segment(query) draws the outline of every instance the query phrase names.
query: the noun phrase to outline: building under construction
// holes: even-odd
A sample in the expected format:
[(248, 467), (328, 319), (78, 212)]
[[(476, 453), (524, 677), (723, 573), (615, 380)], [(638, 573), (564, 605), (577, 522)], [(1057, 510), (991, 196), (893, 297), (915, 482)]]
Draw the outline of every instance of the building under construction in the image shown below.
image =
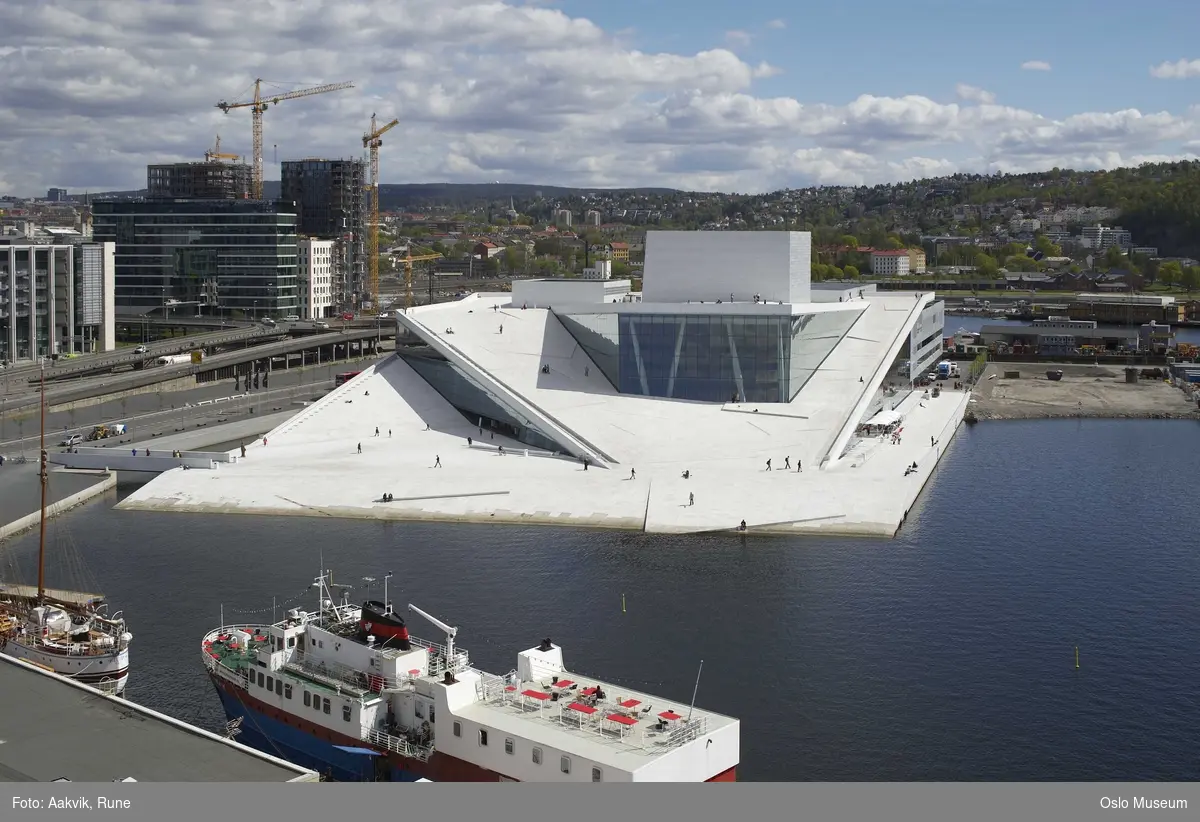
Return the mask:
[(335, 258), (332, 302), (336, 307), (345, 308), (355, 304), (366, 289), (365, 210), (365, 162), (357, 159), (311, 159), (284, 161), (281, 165), (281, 199), (295, 203), (298, 216), (297, 228), (300, 234), (315, 238), (335, 240)]
[(249, 195), (251, 180), (251, 167), (247, 164), (237, 164), (209, 161), (151, 165), (147, 166), (147, 196), (151, 198), (184, 199), (246, 199)]

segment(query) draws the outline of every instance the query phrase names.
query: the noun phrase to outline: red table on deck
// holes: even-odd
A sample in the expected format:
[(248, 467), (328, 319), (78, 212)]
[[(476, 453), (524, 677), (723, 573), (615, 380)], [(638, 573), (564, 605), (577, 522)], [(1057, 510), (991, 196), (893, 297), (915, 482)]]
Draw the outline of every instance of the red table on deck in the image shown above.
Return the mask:
[(632, 699), (628, 699), (619, 703), (621, 706), (627, 709), (631, 709), (641, 704), (641, 700)]
[(550, 695), (544, 692), (528, 689), (521, 692), (521, 695), (540, 700), (546, 700), (550, 699)]
[(574, 684), (574, 682), (570, 680), (563, 679), (553, 684), (553, 687), (560, 688), (565, 688), (570, 686)]
[(671, 711), (664, 711), (657, 715), (661, 718), (670, 721), (681, 719), (682, 716)]
[(594, 707), (582, 704), (577, 702), (573, 702), (568, 707), (571, 709), (584, 714), (591, 715), (596, 713), (597, 709)]
[(589, 696), (593, 695), (598, 692), (598, 687), (594, 686), (583, 689), (580, 693), (585, 696)]
[(632, 717), (622, 714), (609, 714), (605, 718), (626, 726), (632, 726), (637, 724), (638, 720)]

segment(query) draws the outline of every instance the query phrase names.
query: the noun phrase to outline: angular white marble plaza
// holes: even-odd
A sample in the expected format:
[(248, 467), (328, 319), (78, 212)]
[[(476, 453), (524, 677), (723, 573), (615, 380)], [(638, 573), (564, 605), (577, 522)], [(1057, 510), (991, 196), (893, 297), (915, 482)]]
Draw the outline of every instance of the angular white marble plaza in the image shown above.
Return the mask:
[[(670, 260), (648, 254), (644, 294), (630, 294), (616, 282), (519, 283), (513, 294), (477, 294), (457, 302), (412, 309), (400, 319), (399, 352), (304, 410), (248, 449), (245, 458), (209, 471), (170, 471), (128, 497), (121, 508), (387, 519), (544, 523), (636, 529), (664, 533), (734, 530), (744, 520), (749, 532), (813, 532), (889, 536), (894, 534), (964, 417), (968, 395), (962, 391), (914, 392), (891, 368), (925, 338), (938, 340), (916, 357), (925, 370), (941, 350), (940, 305), (928, 294), (808, 289), (806, 247), (800, 285), (793, 265), (790, 285), (763, 276), (751, 294), (704, 294), (692, 303), (649, 303), (652, 281)], [(633, 370), (654, 367), (647, 338), (636, 357), (622, 348), (622, 394), (559, 318), (591, 312), (629, 316), (775, 316), (808, 318), (809, 328), (840, 327), (784, 352), (796, 374), (807, 349), (820, 348), (794, 397), (784, 402), (688, 400), (629, 393)], [(525, 428), (477, 419), (478, 397), (461, 394), (446, 381), (436, 388), (409, 363), (470, 375), (472, 389), (504, 406)], [(680, 359), (688, 318), (663, 338), (674, 352), (669, 392), (703, 390), (685, 385)], [(881, 410), (899, 420), (900, 438), (861, 438), (855, 430)], [(763, 377), (738, 371), (737, 391), (774, 391)], [(721, 324), (709, 337), (725, 344)]]

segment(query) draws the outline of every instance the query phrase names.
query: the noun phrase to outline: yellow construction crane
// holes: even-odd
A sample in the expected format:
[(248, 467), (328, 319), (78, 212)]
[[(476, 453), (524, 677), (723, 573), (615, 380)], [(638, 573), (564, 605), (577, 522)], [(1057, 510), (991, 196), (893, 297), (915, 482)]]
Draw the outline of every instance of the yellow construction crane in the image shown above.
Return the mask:
[(369, 266), (368, 297), (374, 304), (379, 298), (379, 148), (382, 144), (381, 136), (399, 123), (397, 118), (381, 127), (376, 127), (376, 114), (372, 113), (370, 129), (362, 138), (363, 146), (369, 149), (370, 165), (368, 185), (370, 189), (370, 228), (368, 236), (368, 260)]
[(215, 147), (212, 151), (206, 151), (205, 156), (206, 162), (212, 162), (218, 160), (238, 160), (243, 158), (240, 155), (220, 152), (221, 142), (220, 134), (216, 134)]
[(222, 101), (215, 105), (225, 113), (237, 108), (250, 108), (252, 113), (253, 142), (252, 195), (255, 199), (261, 199), (263, 194), (263, 149), (262, 116), (269, 106), (287, 100), (351, 88), (353, 83), (338, 83), (319, 86), (266, 97), (262, 96), (263, 79), (256, 79), (254, 85), (254, 96), (252, 100), (233, 103)]
[(405, 272), (406, 308), (412, 308), (414, 304), (413, 283), (413, 263), (417, 262), (430, 261), (442, 257), (441, 253), (432, 253), (413, 256), (412, 251), (412, 244), (410, 243), (407, 249), (406, 256), (399, 261), (404, 264)]

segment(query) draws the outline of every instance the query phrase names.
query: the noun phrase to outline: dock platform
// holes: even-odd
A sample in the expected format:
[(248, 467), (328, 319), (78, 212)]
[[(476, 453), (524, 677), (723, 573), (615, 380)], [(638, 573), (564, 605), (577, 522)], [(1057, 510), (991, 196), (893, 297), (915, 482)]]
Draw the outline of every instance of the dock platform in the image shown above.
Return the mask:
[(319, 782), (317, 773), (260, 752), (120, 698), (108, 696), (95, 689), (24, 662), (0, 654), (0, 741), (0, 782), (112, 782), (129, 780), (150, 782)]

